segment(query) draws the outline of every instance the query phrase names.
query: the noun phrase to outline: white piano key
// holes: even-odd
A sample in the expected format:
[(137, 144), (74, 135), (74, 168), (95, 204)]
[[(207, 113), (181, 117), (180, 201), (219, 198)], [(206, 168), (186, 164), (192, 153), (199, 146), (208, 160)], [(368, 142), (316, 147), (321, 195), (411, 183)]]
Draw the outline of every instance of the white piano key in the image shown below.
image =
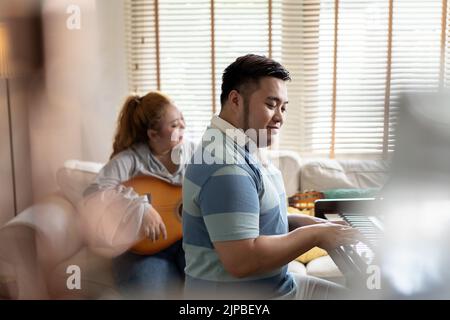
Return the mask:
[(368, 219), (382, 231), (384, 231), (383, 223), (382, 223), (378, 217), (374, 216), (368, 216)]
[(345, 220), (338, 214), (334, 214), (328, 213), (324, 215), (326, 219), (330, 221), (330, 222), (343, 221)]

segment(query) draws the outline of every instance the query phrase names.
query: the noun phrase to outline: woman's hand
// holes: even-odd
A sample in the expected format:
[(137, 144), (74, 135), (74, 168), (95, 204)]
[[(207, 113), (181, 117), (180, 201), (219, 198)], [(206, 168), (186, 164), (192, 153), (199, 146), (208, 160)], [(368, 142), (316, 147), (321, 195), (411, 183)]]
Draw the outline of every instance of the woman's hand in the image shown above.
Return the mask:
[(141, 229), (141, 234), (145, 237), (150, 238), (153, 242), (158, 240), (161, 234), (164, 239), (167, 239), (167, 234), (166, 227), (159, 213), (151, 206), (150, 209), (144, 214)]
[(335, 248), (344, 245), (356, 244), (360, 235), (359, 231), (351, 227), (339, 224), (333, 223), (321, 223), (319, 224), (311, 225), (310, 228), (314, 228), (316, 232), (317, 246), (326, 250), (334, 249)]

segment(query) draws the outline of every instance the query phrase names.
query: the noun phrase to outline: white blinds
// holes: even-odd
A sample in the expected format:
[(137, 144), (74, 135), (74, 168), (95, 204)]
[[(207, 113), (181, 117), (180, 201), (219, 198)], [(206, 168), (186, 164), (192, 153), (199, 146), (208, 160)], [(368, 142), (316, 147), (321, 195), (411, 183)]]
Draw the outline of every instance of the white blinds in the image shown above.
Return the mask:
[[(392, 105), (391, 110), (395, 113), (395, 102), (398, 97), (399, 93), (419, 90), (424, 91), (434, 91), (438, 89), (440, 85), (439, 80), (440, 76), (441, 48), (441, 37), (442, 28), (447, 23), (442, 21), (442, 11), (445, 1), (439, 0), (428, 0), (427, 2), (415, 0), (394, 1), (393, 31), (392, 42), (392, 65), (391, 98)], [(389, 149), (391, 149), (394, 141), (393, 133), (389, 134)], [(390, 120), (392, 121), (396, 114), (393, 114)]]
[[(282, 140), (288, 148), (296, 149), (303, 154), (327, 154), (331, 157), (370, 154), (374, 157), (387, 156), (388, 152), (393, 150), (395, 140), (392, 128), (395, 123), (397, 97), (400, 93), (415, 90), (437, 90), (440, 85), (440, 75), (442, 71), (442, 85), (449, 85), (449, 36), (448, 32), (449, 16), (446, 0), (432, 0), (428, 1), (408, 0), (306, 0), (301, 1), (283, 1), (286, 13), (290, 19), (285, 19), (283, 25), (287, 41), (283, 43), (283, 62), (295, 75), (289, 91), (291, 100), (300, 106), (288, 129), (283, 133), (287, 136)], [(293, 134), (297, 131), (300, 136), (300, 145)], [(296, 130), (295, 124), (302, 128)]]
[[(276, 43), (280, 43), (280, 23), (273, 27), (274, 31), (269, 33), (269, 7), (272, 1), (258, 0), (244, 2), (235, 0), (198, 0), (192, 1), (170, 0), (127, 0), (126, 5), (130, 85), (130, 91), (142, 94), (150, 90), (159, 89), (171, 96), (184, 115), (187, 123), (187, 130), (193, 140), (198, 139), (208, 124), (214, 111), (220, 111), (220, 94), (221, 78), (224, 68), (241, 55), (251, 53), (269, 55), (269, 43)], [(270, 16), (281, 15), (276, 5)], [(280, 52), (280, 45), (275, 52)], [(269, 34), (273, 36), (269, 42)]]
[(216, 101), (218, 111), (220, 108), (220, 89), (223, 70), (238, 57), (248, 53), (262, 54), (267, 56), (269, 49), (269, 33), (268, 28), (269, 24), (268, 5), (268, 0), (262, 0), (244, 1), (238, 0), (214, 0), (215, 12), (215, 36), (216, 70), (216, 88), (217, 92)]
[(248, 53), (255, 53), (273, 57), (287, 67), (293, 79), (289, 84), (289, 100), (288, 115), (281, 136), (281, 147), (298, 151), (304, 155), (353, 156), (385, 157), (394, 148), (395, 140), (392, 128), (395, 123), (397, 97), (402, 92), (413, 90), (431, 90), (450, 85), (450, 9), (447, 4), (448, 0), (261, 0), (246, 1), (234, 0), (127, 0), (130, 90), (142, 94), (151, 89), (159, 89), (169, 94), (184, 113), (192, 138), (199, 138), (213, 113), (220, 110), (220, 89), (222, 72), (236, 57)]
[(129, 89), (131, 93), (143, 94), (146, 90), (157, 88), (157, 74), (156, 69), (158, 64), (156, 58), (155, 19), (156, 17), (155, 12), (154, 1), (142, 0), (131, 0), (125, 2), (125, 17), (128, 63)]
[(212, 115), (211, 88), (211, 31), (210, 0), (198, 0), (190, 2), (175, 0), (128, 0), (126, 4), (127, 25), (128, 27), (130, 91), (142, 95), (151, 90), (160, 90), (168, 94), (182, 111), (188, 126), (187, 132), (193, 140), (198, 138), (204, 130)]
[(445, 85), (446, 87), (450, 87), (450, 6), (448, 2), (448, 0), (446, 0), (445, 5), (446, 3), (447, 8), (445, 32), (444, 38), (445, 44), (444, 42), (445, 50), (444, 52), (445, 56), (444, 60), (445, 68), (445, 73), (443, 76), (444, 82), (445, 80)]
[(182, 111), (186, 120), (188, 132), (193, 139), (197, 139), (205, 129), (212, 115), (211, 88), (211, 33), (210, 0), (183, 1), (175, 0), (159, 0), (160, 45), (161, 83), (161, 90), (170, 95), (177, 105)]
[(311, 92), (315, 90), (315, 84), (317, 81), (317, 67), (316, 54), (318, 50), (318, 14), (320, 5), (319, 0), (313, 1), (306, 1), (286, 0), (281, 3), (281, 61), (291, 74), (292, 81), (288, 83), (288, 87), (289, 103), (287, 109), (287, 114), (283, 128), (281, 132), (280, 147), (297, 151), (300, 151), (300, 146), (308, 142), (305, 139), (305, 111), (304, 107), (305, 103), (311, 96)]

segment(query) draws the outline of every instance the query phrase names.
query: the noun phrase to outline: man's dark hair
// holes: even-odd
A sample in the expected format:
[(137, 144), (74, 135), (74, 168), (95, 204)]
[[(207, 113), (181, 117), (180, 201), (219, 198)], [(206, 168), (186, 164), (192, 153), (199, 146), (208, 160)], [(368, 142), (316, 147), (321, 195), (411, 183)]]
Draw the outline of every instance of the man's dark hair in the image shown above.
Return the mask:
[[(222, 90), (220, 98), (222, 107), (224, 106), (229, 94), (233, 90), (237, 90), (244, 95), (248, 95), (258, 88), (260, 78), (269, 76), (270, 77), (274, 77), (284, 81), (291, 80), (289, 73), (281, 64), (267, 57), (253, 54), (247, 54), (249, 55), (242, 56), (237, 59), (225, 69), (222, 78)], [(249, 90), (248, 85), (253, 85), (253, 90)]]

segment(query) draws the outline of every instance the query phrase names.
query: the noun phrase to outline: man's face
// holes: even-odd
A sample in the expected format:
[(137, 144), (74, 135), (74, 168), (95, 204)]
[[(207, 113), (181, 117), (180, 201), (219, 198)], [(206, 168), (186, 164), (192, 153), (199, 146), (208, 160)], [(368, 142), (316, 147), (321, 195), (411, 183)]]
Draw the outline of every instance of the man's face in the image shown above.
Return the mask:
[[(283, 123), (288, 101), (287, 88), (284, 80), (272, 77), (264, 77), (259, 80), (259, 86), (257, 90), (253, 92), (247, 100), (248, 106), (244, 106), (244, 112), (248, 109), (247, 123), (244, 124), (244, 129), (255, 129), (257, 134), (256, 141), (258, 147), (270, 146), (274, 140), (274, 136), (278, 134)], [(261, 134), (262, 132), (266, 132), (266, 134)], [(266, 130), (261, 132), (260, 130)], [(255, 139), (251, 136), (254, 141)]]

